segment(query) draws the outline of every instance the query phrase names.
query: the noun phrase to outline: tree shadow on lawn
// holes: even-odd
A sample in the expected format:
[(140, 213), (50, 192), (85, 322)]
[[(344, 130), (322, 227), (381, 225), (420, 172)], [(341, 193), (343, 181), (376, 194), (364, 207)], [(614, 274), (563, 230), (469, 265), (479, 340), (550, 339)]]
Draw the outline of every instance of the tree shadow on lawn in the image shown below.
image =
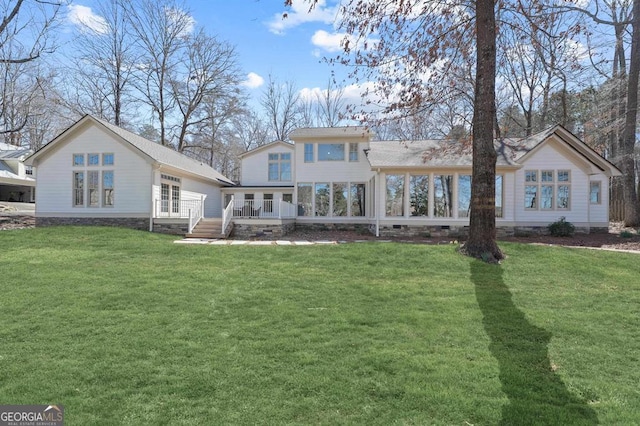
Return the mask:
[(588, 406), (587, 402), (571, 394), (559, 376), (553, 371), (548, 354), (547, 346), (552, 336), (550, 332), (529, 323), (522, 312), (515, 306), (510, 292), (502, 277), (503, 272), (501, 266), (487, 264), (475, 260), (471, 264), (471, 279), (475, 286), (476, 299), (483, 314), (483, 325), (491, 341), (489, 348), (499, 364), (499, 376), (503, 390), (510, 402), (503, 407), (500, 425), (594, 425), (599, 423), (596, 413)]

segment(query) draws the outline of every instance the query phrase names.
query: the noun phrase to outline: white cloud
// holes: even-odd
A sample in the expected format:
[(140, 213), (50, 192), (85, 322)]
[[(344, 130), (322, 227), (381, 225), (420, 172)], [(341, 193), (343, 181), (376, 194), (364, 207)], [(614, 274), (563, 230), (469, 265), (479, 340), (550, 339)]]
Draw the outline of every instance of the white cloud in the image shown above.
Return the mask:
[(335, 33), (331, 34), (326, 31), (322, 30), (317, 30), (313, 35), (311, 39), (312, 44), (328, 52), (336, 52), (342, 50), (342, 42), (345, 37), (345, 33)]
[(68, 5), (68, 20), (81, 31), (86, 32), (91, 32), (103, 35), (109, 33), (109, 26), (106, 20), (102, 17), (93, 13), (92, 8), (75, 4)]
[(264, 84), (264, 78), (257, 74), (258, 73), (251, 72), (247, 75), (247, 79), (243, 82), (241, 84), (246, 87), (253, 89), (260, 87)]
[(181, 9), (173, 8), (166, 8), (165, 13), (170, 22), (174, 25), (182, 27), (179, 32), (179, 36), (185, 37), (191, 34), (194, 30), (196, 23), (195, 19), (185, 11)]
[[(315, 22), (320, 22), (326, 24), (333, 24), (339, 9), (339, 4), (327, 5), (327, 0), (318, 0), (314, 8), (310, 10), (310, 4), (305, 0), (293, 0), (291, 7), (281, 13), (276, 14), (271, 21), (267, 22), (267, 26), (272, 33), (279, 34), (283, 34), (286, 30), (306, 23)], [(286, 18), (282, 16), (286, 14)]]

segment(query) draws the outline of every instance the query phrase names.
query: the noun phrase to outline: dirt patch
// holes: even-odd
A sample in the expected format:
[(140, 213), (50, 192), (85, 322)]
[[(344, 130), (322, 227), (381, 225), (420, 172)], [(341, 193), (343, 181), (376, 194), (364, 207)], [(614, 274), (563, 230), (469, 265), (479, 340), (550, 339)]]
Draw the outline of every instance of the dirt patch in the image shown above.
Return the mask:
[(0, 231), (5, 230), (32, 228), (35, 226), (35, 219), (33, 216), (23, 215), (3, 215), (0, 212)]

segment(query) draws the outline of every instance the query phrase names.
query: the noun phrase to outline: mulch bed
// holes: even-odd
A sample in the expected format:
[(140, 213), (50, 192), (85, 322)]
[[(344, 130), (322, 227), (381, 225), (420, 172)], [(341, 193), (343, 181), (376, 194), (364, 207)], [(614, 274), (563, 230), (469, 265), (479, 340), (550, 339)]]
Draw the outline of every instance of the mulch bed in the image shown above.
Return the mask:
[[(582, 247), (623, 250), (640, 251), (640, 235), (636, 229), (623, 227), (621, 223), (611, 223), (609, 233), (595, 234), (577, 234), (572, 237), (554, 237), (546, 235), (537, 235), (501, 238), (502, 241), (536, 244)], [(297, 230), (292, 233), (277, 239), (293, 241), (299, 240), (314, 241), (344, 241), (348, 242), (361, 241), (375, 241), (385, 240), (410, 243), (433, 244), (455, 244), (460, 242), (452, 238), (442, 237), (423, 238), (419, 237), (412, 238), (402, 237), (393, 238), (389, 237), (376, 238), (374, 235), (358, 233), (351, 231), (317, 231)], [(22, 215), (4, 215), (0, 214), (0, 230), (31, 228), (35, 226), (34, 216)], [(628, 236), (621, 236), (621, 232)]]

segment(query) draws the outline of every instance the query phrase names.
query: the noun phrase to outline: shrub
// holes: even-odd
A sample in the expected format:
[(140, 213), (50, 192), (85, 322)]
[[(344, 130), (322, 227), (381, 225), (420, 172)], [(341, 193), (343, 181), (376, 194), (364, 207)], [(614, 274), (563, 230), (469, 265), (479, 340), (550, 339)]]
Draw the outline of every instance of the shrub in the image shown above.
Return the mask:
[(566, 221), (566, 219), (563, 215), (559, 220), (548, 225), (549, 234), (555, 237), (562, 237), (573, 236), (575, 230), (575, 226), (570, 222)]
[(633, 237), (633, 233), (631, 231), (627, 230), (622, 230), (624, 231), (620, 232), (620, 237), (625, 238), (631, 238)]

